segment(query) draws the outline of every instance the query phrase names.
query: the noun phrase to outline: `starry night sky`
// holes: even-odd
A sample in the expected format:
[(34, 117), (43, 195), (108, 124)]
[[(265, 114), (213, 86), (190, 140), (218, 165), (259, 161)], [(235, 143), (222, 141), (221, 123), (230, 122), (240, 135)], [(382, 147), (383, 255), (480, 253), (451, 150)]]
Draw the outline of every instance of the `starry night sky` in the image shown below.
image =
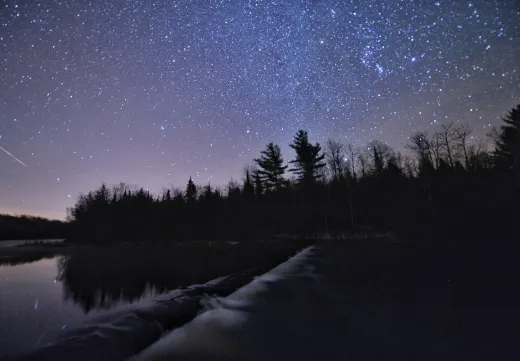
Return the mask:
[(500, 122), (498, 118), (520, 101), (520, 5), (517, 0), (436, 1), (254, 0), (65, 1), (2, 1), (0, 7), (0, 212), (27, 213), (63, 219), (66, 207), (74, 203), (79, 193), (97, 188), (103, 182), (137, 184), (156, 192), (169, 185), (184, 187), (190, 175), (200, 184), (224, 185), (231, 177), (240, 181), (243, 170), (270, 140), (281, 145), (286, 161), (294, 157), (287, 145), (298, 128), (308, 129), (311, 140), (323, 142), (329, 137), (359, 146), (377, 138), (400, 150), (414, 131), (432, 128), (436, 123), (459, 122), (470, 124), (479, 138)]

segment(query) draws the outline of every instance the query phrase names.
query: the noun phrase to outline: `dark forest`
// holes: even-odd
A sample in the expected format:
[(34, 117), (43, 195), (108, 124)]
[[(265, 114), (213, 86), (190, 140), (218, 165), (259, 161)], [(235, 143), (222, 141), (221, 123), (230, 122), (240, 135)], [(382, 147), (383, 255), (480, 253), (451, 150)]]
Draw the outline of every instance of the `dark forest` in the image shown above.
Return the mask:
[(323, 145), (311, 142), (307, 131), (299, 130), (290, 144), (294, 152), (293, 158), (286, 163), (278, 145), (270, 143), (245, 171), (242, 182), (230, 181), (224, 190), (210, 185), (198, 186), (190, 178), (185, 189), (166, 189), (158, 196), (123, 183), (111, 188), (103, 183), (99, 189), (80, 195), (75, 206), (67, 210), (72, 232), (69, 239), (88, 242), (215, 240), (238, 240), (257, 239), (282, 234), (299, 235), (336, 234), (369, 228), (416, 239), (461, 240), (512, 240), (518, 238), (520, 228), (514, 221), (520, 214), (519, 202), (520, 176), (520, 105), (505, 113), (502, 126), (488, 134), (487, 142), (473, 142), (470, 127), (453, 123), (440, 125), (434, 133), (418, 132), (410, 136), (405, 155), (378, 141), (373, 141), (361, 149), (332, 140)]
[(51, 220), (41, 217), (30, 216), (24, 215), (20, 216), (0, 214), (0, 240), (31, 239), (65, 238), (69, 231), (67, 223), (57, 220)]

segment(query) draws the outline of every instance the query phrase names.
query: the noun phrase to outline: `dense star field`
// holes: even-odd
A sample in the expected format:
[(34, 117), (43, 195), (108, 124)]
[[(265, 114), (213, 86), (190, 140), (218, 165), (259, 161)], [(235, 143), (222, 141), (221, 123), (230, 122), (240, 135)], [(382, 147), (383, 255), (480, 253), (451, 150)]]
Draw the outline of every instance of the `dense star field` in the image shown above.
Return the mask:
[(298, 128), (308, 129), (311, 140), (323, 142), (329, 137), (359, 146), (375, 138), (401, 150), (413, 132), (451, 121), (466, 123), (475, 129), (474, 137), (483, 137), (507, 110), (520, 102), (520, 4), (515, 0), (433, 1), (258, 0), (142, 1), (19, 1), (5, 0), (0, 3), (0, 212), (29, 213), (63, 219), (66, 207), (73, 204), (78, 194), (98, 187), (104, 181), (110, 184), (123, 181), (159, 192), (163, 186), (184, 186), (190, 175), (200, 184), (224, 185), (230, 178), (241, 179), (243, 170), (270, 140), (281, 145), (286, 161), (294, 157), (287, 145)]

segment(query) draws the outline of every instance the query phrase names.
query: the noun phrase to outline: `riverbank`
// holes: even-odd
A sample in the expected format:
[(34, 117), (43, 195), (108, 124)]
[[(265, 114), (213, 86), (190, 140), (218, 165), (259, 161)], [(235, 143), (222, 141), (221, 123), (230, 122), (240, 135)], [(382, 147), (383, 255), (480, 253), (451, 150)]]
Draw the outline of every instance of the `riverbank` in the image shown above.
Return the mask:
[(132, 253), (149, 252), (155, 250), (161, 250), (164, 252), (187, 250), (206, 249), (220, 249), (233, 248), (238, 250), (248, 248), (268, 247), (297, 249), (313, 241), (312, 239), (305, 239), (295, 238), (290, 240), (273, 238), (268, 240), (262, 241), (233, 242), (227, 241), (197, 241), (149, 243), (143, 242), (106, 243), (77, 243), (68, 241), (62, 242), (33, 241), (27, 243), (2, 247), (0, 242), (0, 264), (15, 264), (35, 261), (40, 259), (53, 257), (57, 255), (66, 255), (72, 252), (78, 253), (85, 252), (89, 253), (98, 251), (103, 252), (107, 251), (111, 253), (130, 250)]
[(138, 242), (80, 243), (69, 240), (57, 242), (45, 240), (41, 242), (35, 241), (25, 244), (3, 247), (0, 240), (0, 264), (16, 264), (34, 261), (59, 255), (67, 255), (74, 251), (75, 255), (84, 252), (90, 254), (98, 252), (114, 255), (123, 252), (129, 252), (133, 255), (152, 253), (156, 250), (160, 250), (164, 253), (175, 253), (182, 250), (211, 249), (215, 250), (236, 249), (238, 258), (240, 250), (255, 249), (285, 248), (291, 250), (300, 249), (308, 245), (321, 244), (353, 247), (352, 250), (362, 246), (366, 253), (363, 257), (376, 257), (381, 251), (388, 252), (402, 251), (408, 249), (443, 249), (450, 254), (451, 249), (469, 249), (487, 247), (495, 247), (499, 244), (517, 244), (506, 239), (501, 242), (496, 240), (472, 242), (462, 239), (453, 239), (445, 237), (434, 240), (430, 237), (401, 237), (390, 232), (378, 232), (369, 227), (361, 227), (355, 231), (330, 234), (301, 235), (287, 234), (280, 234), (264, 240), (250, 240), (241, 242), (220, 240), (216, 241), (152, 242)]

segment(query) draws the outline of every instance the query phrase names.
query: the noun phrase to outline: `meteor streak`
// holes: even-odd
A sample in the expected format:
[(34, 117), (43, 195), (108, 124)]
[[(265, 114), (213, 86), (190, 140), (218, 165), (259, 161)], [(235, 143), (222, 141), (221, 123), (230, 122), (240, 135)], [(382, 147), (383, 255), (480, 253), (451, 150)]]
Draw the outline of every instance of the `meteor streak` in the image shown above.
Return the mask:
[(2, 147), (0, 145), (0, 150), (1, 150), (11, 157), (13, 159), (25, 167), (27, 167), (27, 165), (21, 161), (21, 160), (17, 158), (8, 151)]

